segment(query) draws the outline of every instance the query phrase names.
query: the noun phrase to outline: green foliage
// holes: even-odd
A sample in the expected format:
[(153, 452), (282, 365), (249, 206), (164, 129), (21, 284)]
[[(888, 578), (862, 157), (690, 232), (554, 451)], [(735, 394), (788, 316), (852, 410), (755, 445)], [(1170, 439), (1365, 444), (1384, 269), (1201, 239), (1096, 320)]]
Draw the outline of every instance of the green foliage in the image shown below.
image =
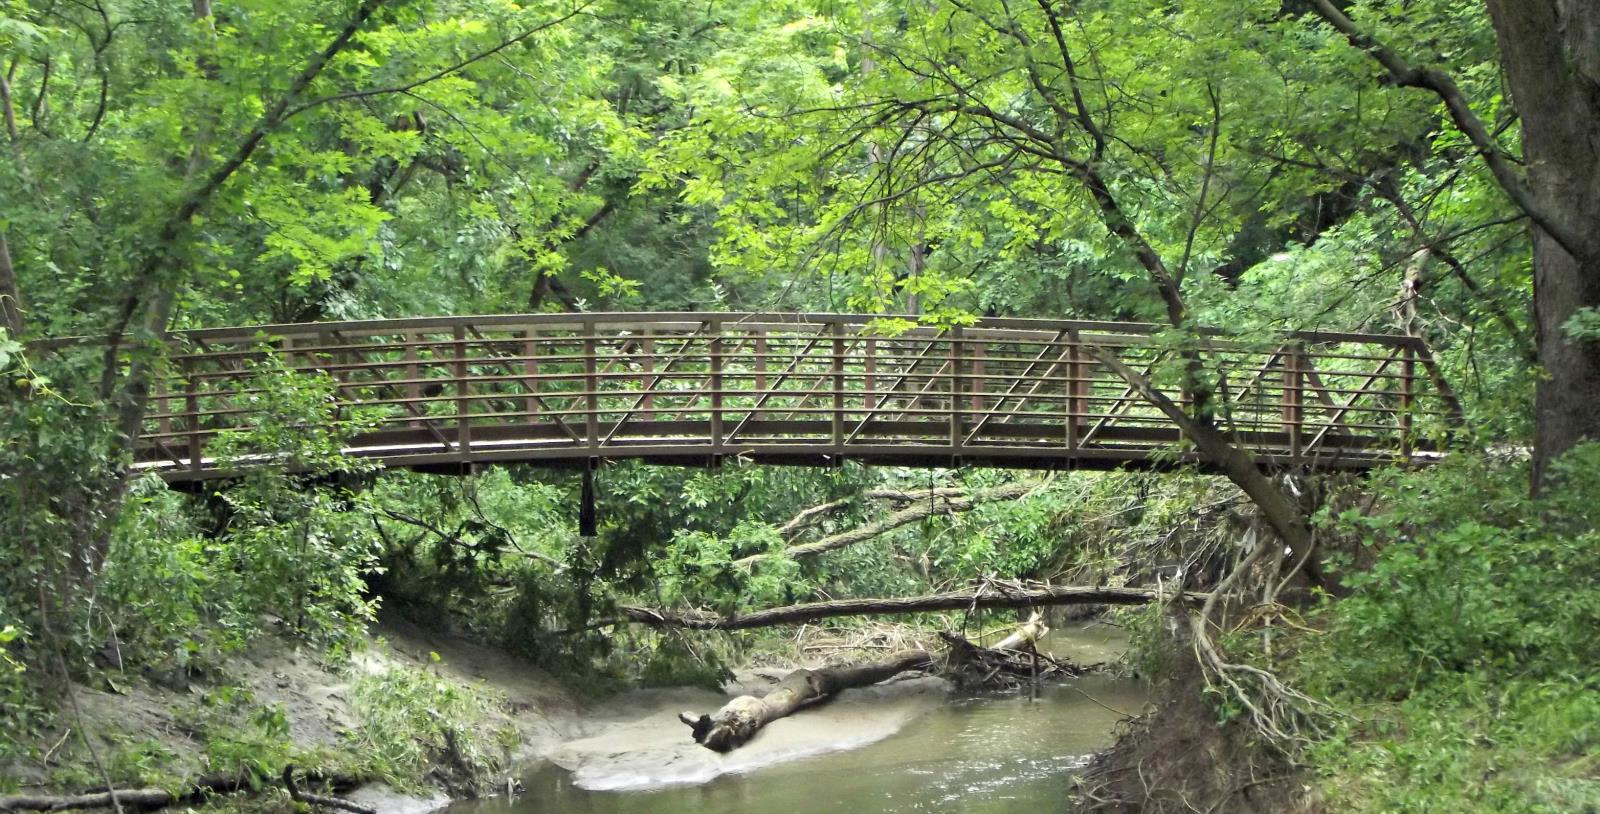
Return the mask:
[[(656, 590), (660, 600), (669, 605), (702, 605), (729, 613), (794, 602), (807, 591), (807, 586), (800, 576), (798, 564), (782, 555), (785, 542), (771, 525), (761, 522), (744, 522), (724, 537), (701, 531), (681, 531), (652, 563), (657, 580)], [(752, 574), (748, 567), (734, 565), (733, 560), (748, 556), (777, 554), (762, 560), (761, 567)]]
[(1526, 496), (1526, 468), (1467, 458), (1428, 472), (1397, 474), (1382, 485), (1379, 504), (1386, 509), (1368, 517), (1354, 510), (1332, 520), (1377, 550), (1373, 567), (1344, 577), (1354, 594), (1327, 608), (1327, 632), (1300, 667), (1311, 686), (1360, 716), (1345, 719), (1340, 734), (1317, 749), (1313, 757), (1354, 811), (1578, 811), (1600, 799), (1600, 787), (1592, 779), (1600, 752), (1600, 681), (1593, 666), (1600, 661), (1600, 570), (1592, 554), (1600, 538), (1600, 517), (1592, 498), (1600, 484), (1600, 444), (1576, 448), (1558, 462), (1550, 487), (1538, 499)]
[(127, 644), (118, 667), (148, 665), (181, 672), (215, 666), (223, 655), (244, 645), (259, 629), (263, 614), (281, 619), (290, 629), (327, 644), (343, 646), (361, 634), (375, 607), (366, 595), (365, 579), (375, 566), (379, 543), (362, 509), (363, 498), (338, 485), (318, 485), (319, 480), (359, 473), (370, 467), (339, 454), (343, 439), (363, 425), (358, 420), (339, 415), (331, 400), (331, 380), (264, 367), (258, 380), (267, 384), (255, 398), (265, 412), (251, 429), (224, 434), (209, 451), (225, 460), (250, 461), (266, 456), (281, 461), (291, 471), (253, 467), (243, 478), (210, 495), (203, 506), (192, 505), (152, 477), (135, 484), (113, 534), (98, 587), (103, 597), (91, 628), (106, 639)]
[(392, 666), (378, 673), (358, 675), (351, 684), (352, 700), (362, 725), (350, 735), (350, 747), (366, 757), (370, 772), (401, 788), (414, 788), (418, 780), (434, 769), (454, 788), (466, 791), (479, 789), (501, 769), (519, 737), (510, 727), (496, 727), (488, 719), (496, 701), (486, 691), (464, 688), (431, 672)]
[(190, 712), (192, 725), (196, 727), (206, 747), (204, 757), (207, 772), (246, 778), (256, 788), (273, 782), (296, 756), (285, 711), (279, 706), (258, 704), (250, 691), (234, 687), (223, 686), (206, 693)]

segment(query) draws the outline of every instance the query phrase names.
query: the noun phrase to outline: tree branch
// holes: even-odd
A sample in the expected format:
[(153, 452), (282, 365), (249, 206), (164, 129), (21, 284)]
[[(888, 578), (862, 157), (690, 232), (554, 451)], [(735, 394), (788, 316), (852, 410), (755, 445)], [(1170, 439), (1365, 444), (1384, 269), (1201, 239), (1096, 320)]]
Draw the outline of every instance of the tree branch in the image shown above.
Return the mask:
[[(789, 546), (780, 553), (790, 558), (815, 555), (847, 547), (876, 537), (887, 532), (938, 514), (952, 514), (969, 510), (981, 504), (1019, 498), (1039, 487), (1038, 482), (1019, 482), (970, 493), (966, 496), (935, 493), (916, 498), (914, 502), (880, 520), (808, 543)], [(773, 555), (762, 553), (734, 560), (732, 564), (736, 566), (751, 566)], [(834, 504), (825, 504), (807, 511), (829, 508)], [(783, 527), (787, 529), (795, 524), (798, 517)]]
[(1448, 74), (1435, 68), (1412, 66), (1396, 52), (1366, 33), (1329, 0), (1312, 0), (1311, 4), (1316, 13), (1347, 39), (1353, 46), (1370, 54), (1388, 73), (1391, 80), (1398, 86), (1423, 89), (1434, 93), (1445, 105), (1452, 121), (1486, 163), (1497, 183), (1517, 207), (1527, 214), (1539, 228), (1548, 234), (1575, 258), (1586, 261), (1595, 255), (1594, 236), (1587, 237), (1540, 204), (1534, 197), (1521, 173), (1513, 165), (1482, 121), (1473, 111), (1459, 88)]
[(563, 24), (584, 11), (591, 3), (586, 1), (562, 16), (545, 21), (519, 34), (492, 47), (426, 76), (401, 85), (363, 90), (356, 90), (334, 94), (307, 101), (288, 110), (282, 118), (286, 120), (309, 109), (332, 102), (384, 95), (405, 93), (453, 74), (482, 60), (490, 57), (537, 34)]
[[(1208, 460), (1218, 466), (1229, 480), (1241, 489), (1261, 511), (1262, 516), (1291, 550), (1291, 556), (1301, 556), (1315, 545), (1315, 538), (1303, 512), (1256, 464), (1252, 457), (1231, 440), (1209, 419), (1190, 416), (1183, 408), (1154, 386), (1150, 379), (1129, 367), (1105, 348), (1091, 344), (1085, 346), (1090, 353), (1113, 370), (1147, 401), (1168, 417)], [(1308, 578), (1319, 585), (1323, 579), (1313, 558), (1306, 557), (1304, 570)]]

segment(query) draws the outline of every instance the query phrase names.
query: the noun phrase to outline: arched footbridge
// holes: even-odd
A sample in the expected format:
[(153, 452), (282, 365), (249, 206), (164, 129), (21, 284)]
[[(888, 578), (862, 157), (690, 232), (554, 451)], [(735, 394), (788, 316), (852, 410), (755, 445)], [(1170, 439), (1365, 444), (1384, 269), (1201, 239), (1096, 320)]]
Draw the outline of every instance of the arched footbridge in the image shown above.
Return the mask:
[[(393, 467), (448, 469), (509, 460), (568, 466), (621, 458), (696, 465), (730, 459), (829, 466), (845, 460), (921, 466), (976, 465), (1056, 469), (1167, 465), (1192, 459), (1177, 428), (1104, 359), (1108, 354), (1139, 375), (1159, 371), (1179, 352), (1161, 342), (1156, 325), (987, 318), (969, 326), (886, 331), (883, 317), (826, 314), (598, 313), (451, 317), (210, 329), (176, 333), (137, 447), (136, 465), (175, 483), (229, 475), (211, 442), (261, 421), (271, 370), (326, 374), (335, 381), (339, 414), (361, 416), (363, 429), (350, 440), (347, 452)], [(1434, 457), (1421, 430), (1447, 422), (1459, 409), (1424, 346), (1411, 337), (1302, 331), (1260, 344), (1218, 338), (1202, 344), (1201, 359), (1223, 382), (1212, 400), (1218, 422), (1263, 463), (1349, 469)], [(1185, 395), (1158, 374), (1154, 381), (1176, 402)]]

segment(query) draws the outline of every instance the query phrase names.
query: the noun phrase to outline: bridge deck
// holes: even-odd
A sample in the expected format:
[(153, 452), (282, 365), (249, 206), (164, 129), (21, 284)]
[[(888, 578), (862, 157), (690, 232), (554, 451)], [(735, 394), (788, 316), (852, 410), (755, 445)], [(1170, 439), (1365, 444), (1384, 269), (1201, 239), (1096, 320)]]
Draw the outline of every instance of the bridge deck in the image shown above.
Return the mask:
[[(262, 423), (269, 377), (286, 370), (326, 374), (336, 380), (339, 414), (362, 424), (347, 451), (396, 467), (450, 467), (497, 460), (577, 465), (591, 460), (633, 458), (669, 463), (702, 463), (729, 458), (782, 463), (828, 464), (848, 459), (912, 465), (972, 464), (1040, 468), (1158, 466), (1184, 460), (1178, 429), (1089, 350), (1095, 346), (1141, 372), (1159, 371), (1173, 356), (1148, 325), (1003, 319), (947, 330), (920, 327), (886, 336), (868, 316), (714, 313), (484, 316), (287, 325), (180, 332), (138, 446), (137, 465), (175, 482), (228, 475), (211, 442)], [(1428, 459), (1418, 429), (1447, 419), (1457, 408), (1424, 347), (1410, 337), (1302, 332), (1265, 345), (1215, 340), (1202, 352), (1209, 368), (1226, 374), (1217, 412), (1222, 423), (1263, 462), (1360, 469), (1407, 458)], [(1157, 372), (1157, 381), (1175, 401), (1184, 396)]]

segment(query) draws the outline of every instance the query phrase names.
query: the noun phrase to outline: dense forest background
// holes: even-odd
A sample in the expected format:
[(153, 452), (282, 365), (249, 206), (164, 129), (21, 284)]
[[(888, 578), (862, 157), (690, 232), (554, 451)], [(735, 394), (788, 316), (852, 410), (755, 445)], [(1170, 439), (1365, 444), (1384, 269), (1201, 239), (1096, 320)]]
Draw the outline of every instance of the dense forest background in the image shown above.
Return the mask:
[[(763, 640), (591, 626), (622, 602), (736, 612), (827, 595), (911, 595), (991, 576), (1139, 584), (1183, 565), (1192, 589), (1276, 587), (1256, 607), (1202, 619), (1196, 698), (1332, 811), (1573, 811), (1600, 805), (1600, 591), (1595, 553), (1600, 307), (1600, 11), (1553, 1), (965, 0), (938, 3), (597, 0), (193, 0), (0, 0), (0, 438), (0, 758), (44, 762), (37, 735), (58, 730), (74, 686), (221, 674), (226, 658), (268, 633), (307, 641), (336, 660), (357, 646), (377, 608), (444, 610), (456, 628), (561, 670), (616, 683), (709, 680)], [(339, 455), (340, 424), (309, 434), (296, 427), (329, 414), (327, 385), (310, 376), (276, 376), (270, 421), (229, 442), (229, 455), (265, 448), (296, 456), (300, 474), (262, 471), (197, 496), (125, 472), (168, 329), (429, 315), (602, 310), (853, 311), (954, 326), (983, 315), (1150, 321), (1180, 350), (1208, 326), (1245, 340), (1308, 329), (1404, 333), (1424, 340), (1465, 407), (1460, 426), (1426, 428), (1453, 451), (1446, 465), (1348, 478), (1247, 466), (1205, 410), (1215, 374), (1191, 351), (1150, 375), (1203, 394), (1174, 415), (1222, 477), (1191, 473), (1028, 476), (988, 471), (607, 468), (598, 537), (579, 537), (572, 477), (509, 467), (462, 479), (377, 471)], [(885, 493), (957, 488), (972, 505), (885, 524), (903, 505)], [(874, 532), (814, 559), (787, 556), (786, 546), (867, 526)], [(1185, 649), (1161, 646), (1162, 613), (1138, 611), (1151, 666)], [(1289, 546), (1283, 564), (1244, 545), (1260, 531)], [(283, 740), (264, 717), (260, 742)]]

